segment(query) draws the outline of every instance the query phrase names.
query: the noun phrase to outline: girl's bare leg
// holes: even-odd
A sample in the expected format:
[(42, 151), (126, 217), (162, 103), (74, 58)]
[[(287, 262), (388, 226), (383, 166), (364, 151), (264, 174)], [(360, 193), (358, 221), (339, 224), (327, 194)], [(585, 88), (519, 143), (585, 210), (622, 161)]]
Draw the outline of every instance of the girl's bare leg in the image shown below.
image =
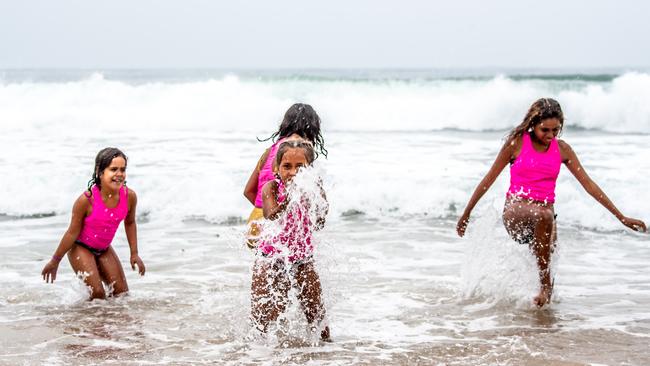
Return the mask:
[(75, 274), (85, 273), (84, 283), (91, 289), (90, 299), (104, 299), (106, 295), (103, 287), (100, 273), (95, 256), (87, 249), (75, 244), (68, 253), (68, 258)]
[(271, 260), (263, 259), (257, 259), (253, 269), (251, 291), (251, 316), (258, 329), (263, 332), (267, 331), (269, 323), (276, 320), (279, 316), (286, 308), (290, 283), (288, 278), (282, 265), (274, 264)]
[(113, 248), (109, 246), (108, 250), (98, 257), (97, 264), (98, 262), (98, 268), (102, 278), (105, 282), (113, 287), (113, 295), (116, 296), (128, 292), (128, 287), (124, 272), (120, 261)]
[[(321, 298), (322, 290), (320, 280), (312, 261), (307, 262), (297, 266), (294, 274), (298, 288), (298, 297), (308, 322), (315, 331), (316, 326), (322, 322), (325, 316), (325, 309)], [(325, 326), (321, 332), (321, 339), (327, 341), (331, 341), (329, 327)]]
[(551, 254), (553, 253), (556, 237), (554, 211), (552, 207), (526, 202), (517, 202), (506, 202), (503, 218), (505, 227), (512, 238), (520, 238), (529, 235), (533, 239), (530, 245), (531, 249), (535, 255), (539, 272), (540, 284), (540, 291), (538, 295), (534, 297), (533, 302), (539, 307), (541, 307), (550, 301), (553, 284), (550, 269)]
[(541, 286), (540, 293), (534, 299), (534, 303), (539, 307), (541, 307), (550, 301), (552, 293), (553, 287), (550, 270), (550, 263), (553, 250), (553, 240), (554, 216), (551, 210), (547, 210), (540, 214), (540, 218), (535, 225), (535, 239), (532, 247), (537, 259), (537, 263), (540, 273), (540, 280)]

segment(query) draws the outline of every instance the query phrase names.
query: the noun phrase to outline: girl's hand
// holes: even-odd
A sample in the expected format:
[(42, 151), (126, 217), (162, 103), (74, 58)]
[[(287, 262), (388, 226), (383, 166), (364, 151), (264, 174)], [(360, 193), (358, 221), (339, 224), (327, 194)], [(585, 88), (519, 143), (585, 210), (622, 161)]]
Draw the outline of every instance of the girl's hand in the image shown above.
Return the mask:
[(137, 254), (132, 254), (130, 258), (130, 261), (132, 269), (135, 270), (135, 266), (137, 265), (139, 274), (142, 276), (145, 274), (145, 266), (143, 262)]
[(53, 283), (56, 278), (57, 270), (58, 272), (59, 261), (52, 259), (45, 265), (42, 271), (42, 275), (44, 280), (48, 283)]
[(456, 229), (457, 232), (460, 237), (464, 237), (465, 231), (469, 222), (469, 215), (467, 214), (463, 214), (459, 219), (457, 224)]
[(622, 224), (632, 229), (633, 230), (641, 232), (646, 232), (647, 228), (644, 222), (640, 220), (632, 218), (624, 217), (620, 219), (620, 220)]

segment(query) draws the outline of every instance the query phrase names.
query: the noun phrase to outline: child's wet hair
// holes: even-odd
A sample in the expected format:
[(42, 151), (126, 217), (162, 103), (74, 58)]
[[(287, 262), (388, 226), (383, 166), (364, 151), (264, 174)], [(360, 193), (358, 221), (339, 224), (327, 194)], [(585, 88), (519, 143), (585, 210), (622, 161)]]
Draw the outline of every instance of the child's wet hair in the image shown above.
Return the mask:
[(95, 164), (92, 177), (88, 184), (88, 192), (92, 192), (91, 190), (93, 185), (96, 185), (101, 190), (101, 181), (100, 176), (101, 172), (109, 166), (114, 158), (118, 157), (122, 157), (125, 161), (125, 163), (129, 163), (127, 157), (121, 150), (112, 147), (108, 147), (99, 151), (95, 159)]
[(283, 155), (290, 149), (298, 148), (303, 149), (308, 166), (315, 160), (315, 152), (313, 146), (309, 141), (296, 140), (284, 141), (286, 142), (281, 143), (277, 151), (275, 165), (280, 166), (282, 159)]
[(529, 131), (544, 120), (551, 118), (557, 118), (560, 123), (560, 128), (563, 128), (564, 116), (560, 104), (555, 100), (551, 98), (540, 98), (532, 104), (522, 122), (518, 126), (511, 130), (507, 137), (509, 139), (523, 135), (524, 132)]
[(321, 133), (320, 118), (311, 105), (302, 103), (295, 103), (287, 110), (277, 132), (273, 134), (268, 138), (260, 141), (265, 141), (270, 139), (275, 140), (291, 136), (293, 134), (298, 134), (304, 139), (311, 142), (314, 147), (314, 158), (318, 157), (318, 151), (327, 158), (327, 150), (324, 146), (324, 139)]

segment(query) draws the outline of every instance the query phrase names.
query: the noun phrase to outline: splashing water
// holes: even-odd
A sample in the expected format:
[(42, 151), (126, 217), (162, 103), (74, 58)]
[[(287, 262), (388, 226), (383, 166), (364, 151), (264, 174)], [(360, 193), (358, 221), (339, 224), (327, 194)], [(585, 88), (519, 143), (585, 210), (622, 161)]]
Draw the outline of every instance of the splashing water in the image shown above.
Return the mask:
[[(538, 284), (536, 265), (529, 249), (509, 239), (500, 220), (508, 175), (505, 171), (478, 204), (466, 238), (459, 239), (454, 231), (457, 215), (499, 151), (505, 131), (521, 118), (530, 101), (541, 95), (556, 96), (566, 108), (567, 128), (562, 138), (569, 142), (587, 171), (626, 215), (647, 220), (648, 184), (648, 128), (647, 75), (630, 75), (599, 81), (497, 79), (392, 82), (230, 79), (207, 80), (200, 76), (197, 83), (132, 83), (108, 80), (43, 83), (5, 83), (0, 89), (2, 96), (0, 146), (6, 147), (0, 159), (4, 182), (0, 195), (0, 246), (3, 252), (0, 279), (0, 364), (110, 364), (130, 362), (153, 364), (398, 364), (484, 365), (489, 364), (650, 364), (648, 353), (650, 236), (629, 231), (585, 193), (573, 176), (563, 167), (558, 180), (559, 248), (554, 300), (550, 309), (530, 309)], [(322, 284), (322, 296), (334, 342), (312, 347), (311, 329), (291, 287), (287, 309), (264, 337), (257, 337), (249, 320), (253, 254), (244, 245), (243, 232), (250, 204), (239, 194), (262, 150), (255, 136), (271, 135), (289, 100), (305, 100), (318, 107), (330, 155), (316, 162), (327, 167), (324, 184), (330, 206), (324, 230), (313, 232), (314, 262)], [(128, 243), (121, 229), (112, 244), (124, 267), (130, 295), (91, 303), (67, 263), (62, 263), (55, 284), (45, 284), (39, 274), (69, 224), (71, 203), (84, 191), (97, 149), (108, 146), (120, 146), (130, 155), (129, 184), (138, 194), (138, 247), (148, 270), (143, 278), (130, 269)], [(88, 120), (100, 129), (88, 138)], [(243, 113), (251, 103), (259, 107), (252, 113)]]
[[(489, 306), (506, 303), (514, 304), (518, 307), (529, 308), (533, 306), (531, 299), (539, 290), (539, 282), (538, 271), (535, 257), (528, 245), (518, 243), (509, 237), (503, 225), (498, 203), (493, 202), (490, 206), (481, 212), (476, 213), (478, 218), (468, 227), (467, 236), (468, 243), (465, 247), (464, 259), (461, 268), (461, 288), (464, 298), (482, 298)], [(552, 256), (550, 268), (553, 275), (559, 258), (557, 249)]]
[[(258, 239), (259, 246), (253, 267), (252, 292), (252, 317), (255, 328), (265, 333), (270, 330), (273, 338), (282, 345), (293, 344), (298, 340), (310, 344), (316, 344), (316, 335), (320, 333), (322, 339), (329, 340), (329, 329), (326, 324), (324, 304), (320, 279), (315, 266), (315, 248), (318, 248), (318, 238), (314, 237), (314, 233), (323, 228), (329, 207), (322, 184), (321, 171), (312, 167), (305, 167), (285, 187), (284, 195), (286, 203), (285, 208), (276, 219), (263, 221)], [(301, 310), (309, 325), (304, 327), (304, 322), (293, 304), (299, 304)], [(301, 328), (310, 330), (306, 332), (296, 330)]]

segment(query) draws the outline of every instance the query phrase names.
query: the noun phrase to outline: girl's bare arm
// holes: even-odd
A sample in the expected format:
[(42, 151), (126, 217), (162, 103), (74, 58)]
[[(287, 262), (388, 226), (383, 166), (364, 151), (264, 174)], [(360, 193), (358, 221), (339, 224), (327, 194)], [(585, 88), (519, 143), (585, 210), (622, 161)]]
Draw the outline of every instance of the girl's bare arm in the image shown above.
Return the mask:
[(624, 216), (617, 208), (604, 192), (589, 176), (581, 164), (577, 156), (568, 143), (563, 141), (559, 141), (563, 162), (585, 190), (595, 199), (608, 210), (624, 225), (636, 231), (646, 231), (646, 226), (644, 222), (640, 220)]
[(144, 276), (145, 272), (145, 267), (143, 262), (140, 258), (138, 253), (137, 230), (136, 216), (137, 196), (135, 192), (128, 188), (129, 211), (124, 221), (124, 226), (130, 250), (130, 263), (133, 270), (135, 270), (135, 265), (137, 265), (139, 274)]
[(463, 213), (459, 219), (456, 228), (458, 235), (462, 237), (464, 235), (469, 219), (471, 212), (480, 199), (491, 186), (505, 167), (511, 160), (517, 147), (513, 138), (504, 144), (491, 167), (489, 171), (481, 181), (474, 191)]
[(281, 203), (278, 203), (278, 183), (275, 181), (271, 181), (264, 185), (262, 190), (263, 208), (263, 214), (266, 219), (275, 220), (279, 215), (286, 207), (287, 200)]
[(244, 196), (254, 205), (257, 194), (258, 186), (259, 172), (266, 161), (270, 149), (267, 149), (262, 155), (259, 160), (255, 168), (251, 174), (246, 184), (244, 191)]
[(75, 202), (73, 206), (71, 220), (68, 228), (64, 234), (52, 258), (44, 267), (42, 271), (43, 279), (47, 282), (53, 283), (56, 278), (59, 262), (73, 246), (83, 226), (83, 222), (91, 206), (87, 197), (83, 193)]

